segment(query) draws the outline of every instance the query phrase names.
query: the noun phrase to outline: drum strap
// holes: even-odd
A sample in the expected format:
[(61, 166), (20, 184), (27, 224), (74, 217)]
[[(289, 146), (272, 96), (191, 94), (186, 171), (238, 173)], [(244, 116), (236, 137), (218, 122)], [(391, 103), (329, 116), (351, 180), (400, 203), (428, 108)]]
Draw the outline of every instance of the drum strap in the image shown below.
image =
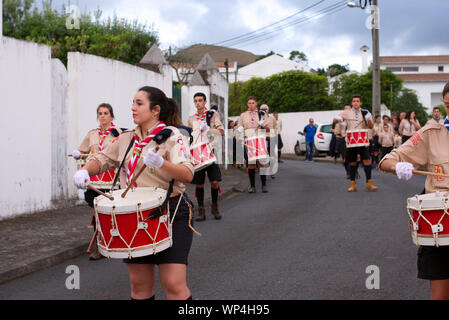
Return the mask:
[(113, 183), (111, 188), (111, 192), (113, 191), (118, 179), (119, 175), (120, 175), (120, 171), (125, 161), (126, 157), (133, 145), (135, 140), (134, 136), (133, 136), (126, 151), (123, 159), (115, 175)]

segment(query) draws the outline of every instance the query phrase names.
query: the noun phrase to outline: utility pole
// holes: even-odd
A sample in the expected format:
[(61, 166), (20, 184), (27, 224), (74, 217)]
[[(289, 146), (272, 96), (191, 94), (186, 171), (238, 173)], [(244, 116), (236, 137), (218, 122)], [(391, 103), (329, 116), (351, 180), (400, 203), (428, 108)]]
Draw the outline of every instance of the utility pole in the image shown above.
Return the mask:
[(372, 111), (375, 116), (380, 115), (381, 111), (380, 109), (381, 101), (380, 74), (379, 41), (379, 15), (378, 0), (373, 0), (371, 8), (372, 22), (372, 35), (373, 57), (373, 65), (372, 90)]
[(229, 84), (229, 63), (227, 57), (224, 62), (224, 63), (226, 70), (226, 79)]

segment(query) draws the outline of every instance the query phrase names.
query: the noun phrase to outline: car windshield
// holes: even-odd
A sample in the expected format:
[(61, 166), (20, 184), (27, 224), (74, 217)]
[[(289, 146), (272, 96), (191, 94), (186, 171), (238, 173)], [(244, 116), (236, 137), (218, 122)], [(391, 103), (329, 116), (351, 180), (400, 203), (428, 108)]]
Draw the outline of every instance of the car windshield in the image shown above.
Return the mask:
[(320, 129), (320, 132), (329, 133), (331, 132), (332, 125), (328, 124), (330, 125), (322, 125)]

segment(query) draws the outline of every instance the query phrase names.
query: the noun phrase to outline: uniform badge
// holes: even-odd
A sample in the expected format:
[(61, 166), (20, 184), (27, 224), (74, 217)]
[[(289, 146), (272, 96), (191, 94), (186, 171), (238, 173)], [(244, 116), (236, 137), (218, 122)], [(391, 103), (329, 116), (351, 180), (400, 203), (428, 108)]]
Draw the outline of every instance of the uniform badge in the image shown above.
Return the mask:
[(416, 146), (417, 146), (420, 141), (422, 141), (422, 140), (419, 134), (417, 133), (415, 133), (410, 139), (413, 145)]
[(148, 167), (147, 169), (149, 174), (154, 174), (155, 172), (155, 168), (153, 167)]
[[(434, 173), (444, 174), (444, 171), (442, 166), (436, 165), (434, 167)], [(445, 178), (440, 176), (437, 176), (436, 179), (437, 181), (441, 181), (440, 182), (445, 180)]]

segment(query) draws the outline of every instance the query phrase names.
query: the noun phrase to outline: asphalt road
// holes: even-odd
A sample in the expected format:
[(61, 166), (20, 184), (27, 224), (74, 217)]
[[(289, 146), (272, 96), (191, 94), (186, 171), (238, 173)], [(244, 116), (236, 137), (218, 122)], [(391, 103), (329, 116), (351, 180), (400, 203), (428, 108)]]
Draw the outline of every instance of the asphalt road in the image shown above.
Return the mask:
[[(260, 185), (256, 194), (239, 194), (221, 203), (222, 220), (216, 221), (209, 213), (205, 222), (195, 223), (195, 228), (202, 233), (201, 237), (195, 236), (189, 259), (188, 274), (188, 283), (195, 299), (275, 299), (429, 299), (429, 281), (416, 279), (416, 249), (407, 226), (406, 199), (422, 190), (425, 178), (416, 175), (410, 182), (399, 181), (395, 176), (373, 172), (374, 183), (380, 188), (377, 192), (367, 192), (364, 188), (364, 171), (359, 169), (361, 179), (357, 180), (359, 191), (355, 193), (347, 193), (348, 182), (341, 165), (321, 162), (307, 163), (296, 161), (287, 161), (281, 165), (276, 179), (268, 178), (269, 194), (260, 193)], [(88, 261), (87, 256), (83, 256), (0, 286), (0, 299), (129, 299), (129, 284), (126, 266), (117, 260)], [(65, 272), (70, 264), (79, 267), (80, 281), (79, 289), (67, 290), (65, 280), (71, 275)], [(379, 276), (379, 289), (367, 289), (365, 280), (373, 275), (367, 272), (368, 266), (375, 266)], [(163, 299), (164, 295), (157, 282), (156, 299)]]

